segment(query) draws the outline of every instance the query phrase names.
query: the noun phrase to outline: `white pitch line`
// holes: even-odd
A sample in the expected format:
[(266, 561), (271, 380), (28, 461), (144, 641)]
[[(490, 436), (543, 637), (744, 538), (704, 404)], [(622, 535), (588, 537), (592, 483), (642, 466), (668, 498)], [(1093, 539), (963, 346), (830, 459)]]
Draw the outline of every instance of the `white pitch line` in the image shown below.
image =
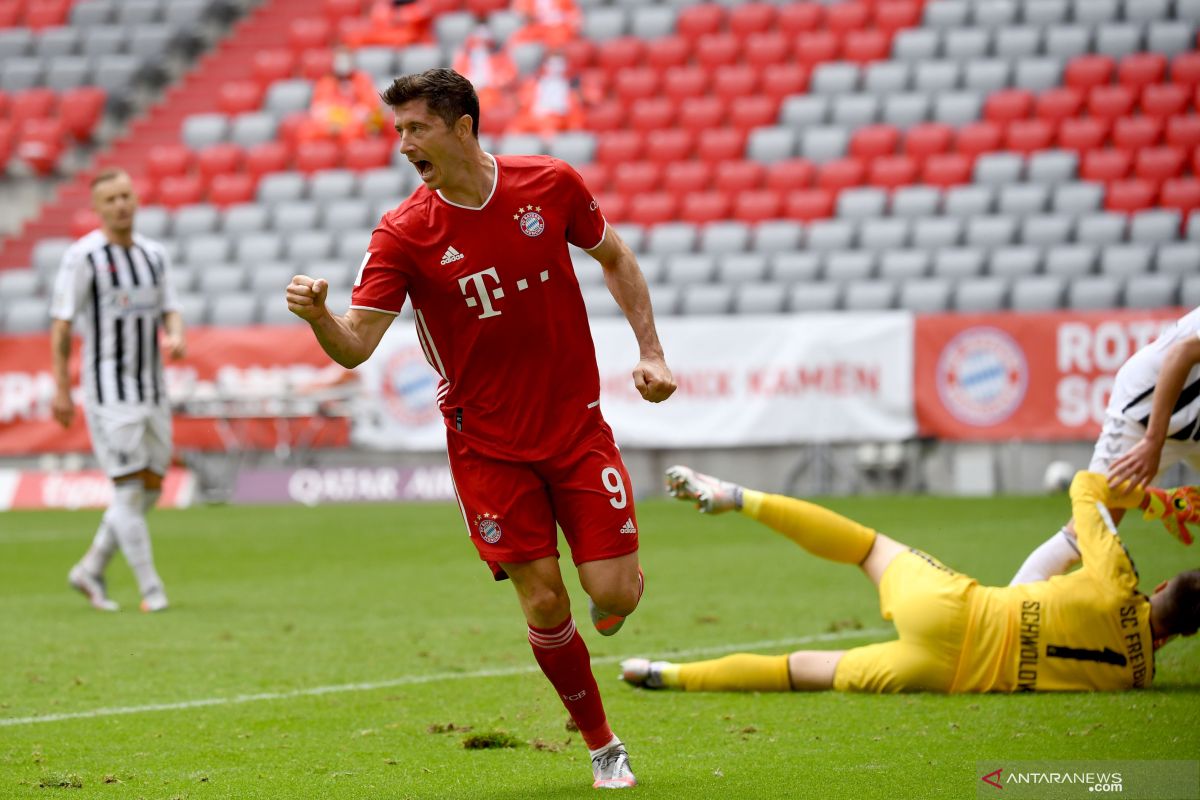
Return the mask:
[[(526, 666), (479, 670), (459, 673), (446, 672), (423, 675), (413, 675), (380, 681), (321, 686), (281, 692), (270, 692), (200, 699), (188, 701), (95, 709), (86, 711), (13, 718), (0, 718), (0, 728), (71, 720), (231, 705), (373, 690), (446, 681), (453, 681), (532, 674), (539, 671), (538, 666)], [(894, 633), (894, 629), (874, 628), (816, 635), (678, 650), (666, 654), (673, 658), (775, 648), (859, 638), (873, 638)], [(592, 660), (593, 665), (613, 664), (631, 656), (626, 655), (596, 658)]]

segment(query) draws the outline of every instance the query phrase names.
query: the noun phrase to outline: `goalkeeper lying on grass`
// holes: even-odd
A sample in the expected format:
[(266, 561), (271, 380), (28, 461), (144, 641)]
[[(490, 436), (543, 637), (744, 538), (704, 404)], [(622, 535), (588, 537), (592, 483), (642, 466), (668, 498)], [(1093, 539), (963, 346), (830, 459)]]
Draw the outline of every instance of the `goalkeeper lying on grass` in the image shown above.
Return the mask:
[(1005, 587), (984, 586), (927, 555), (831, 511), (797, 499), (750, 490), (679, 466), (667, 470), (669, 490), (677, 498), (695, 501), (703, 514), (735, 509), (785, 535), (816, 556), (861, 567), (878, 588), (883, 618), (893, 620), (899, 639), (842, 651), (799, 651), (782, 656), (734, 655), (714, 660), (680, 664), (636, 658), (622, 662), (623, 680), (649, 688), (677, 688), (693, 691), (780, 691), (795, 690), (985, 692), (1090, 690), (1119, 690), (1148, 687), (1154, 676), (1154, 652), (1175, 636), (1195, 634), (1200, 623), (1200, 570), (1187, 570), (1158, 586), (1151, 598), (1139, 593), (1136, 570), (1105, 508), (1139, 508), (1186, 541), (1186, 523), (1200, 521), (1200, 493), (1195, 488), (1110, 490), (1104, 475), (1078, 472), (1070, 492), (1083, 565), (1077, 572), (1043, 581)]

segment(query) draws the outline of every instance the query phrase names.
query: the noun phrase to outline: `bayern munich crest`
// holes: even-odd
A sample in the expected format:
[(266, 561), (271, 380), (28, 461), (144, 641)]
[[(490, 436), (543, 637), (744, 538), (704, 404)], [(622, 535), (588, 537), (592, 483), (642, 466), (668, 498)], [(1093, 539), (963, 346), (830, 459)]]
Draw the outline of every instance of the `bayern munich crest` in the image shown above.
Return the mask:
[(498, 522), (498, 515), (485, 513), (476, 517), (476, 524), (480, 536), (487, 544), (495, 544), (500, 540), (502, 533), (501, 528)]
[(541, 206), (536, 207), (531, 205), (518, 208), (517, 212), (514, 216), (514, 219), (518, 220), (521, 232), (530, 237), (535, 237), (540, 235), (545, 229), (545, 219), (540, 215)]
[(1028, 364), (1023, 350), (1009, 334), (996, 328), (983, 326), (967, 329), (956, 336), (945, 346), (939, 358), (936, 373), (937, 390), (943, 406), (960, 422), (978, 426), (996, 425), (1010, 417), (1020, 405), (1026, 393), (1028, 382)]

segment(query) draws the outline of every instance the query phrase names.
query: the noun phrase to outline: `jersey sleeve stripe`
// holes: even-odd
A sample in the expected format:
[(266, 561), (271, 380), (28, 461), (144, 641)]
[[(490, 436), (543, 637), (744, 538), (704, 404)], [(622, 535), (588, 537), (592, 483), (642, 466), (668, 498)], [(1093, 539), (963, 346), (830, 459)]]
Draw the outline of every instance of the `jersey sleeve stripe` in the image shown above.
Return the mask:
[(362, 305), (352, 304), (348, 307), (351, 309), (364, 310), (387, 314), (393, 316), (398, 316), (399, 312), (395, 311)]
[(423, 311), (419, 309), (415, 309), (415, 313), (419, 337), (426, 348), (427, 357), (431, 355), (430, 363), (435, 367), (439, 374), (444, 380), (449, 381), (442, 361), (425, 320)]
[(605, 218), (605, 223), (600, 240), (593, 246), (589, 248), (583, 248), (585, 252), (589, 252), (598, 248), (602, 245), (606, 238), (609, 227), (607, 220)]

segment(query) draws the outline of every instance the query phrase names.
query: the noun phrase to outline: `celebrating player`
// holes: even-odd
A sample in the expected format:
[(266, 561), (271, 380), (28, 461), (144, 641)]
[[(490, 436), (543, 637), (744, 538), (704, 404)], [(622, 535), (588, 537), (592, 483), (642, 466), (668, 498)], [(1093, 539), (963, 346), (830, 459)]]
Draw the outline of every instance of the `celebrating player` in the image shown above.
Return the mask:
[(333, 316), (326, 307), (327, 281), (300, 275), (287, 288), (288, 308), (309, 323), (322, 347), (338, 363), (352, 368), (370, 356), (408, 296), (412, 299), (418, 336), (429, 363), (440, 375), (438, 400), (446, 425), (450, 465), (469, 537), (497, 580), (511, 578), (528, 624), (528, 638), (538, 664), (557, 691), (591, 751), (595, 787), (618, 788), (635, 785), (625, 748), (609, 727), (583, 639), (576, 630), (558, 562), (556, 523), (563, 529), (600, 633), (611, 636), (637, 606), (644, 585), (638, 563), (638, 530), (628, 474), (599, 407), (599, 378), (585, 309), (567, 248), (568, 241), (587, 250), (602, 266), (609, 289), (629, 320), (641, 352), (632, 380), (644, 399), (660, 403), (676, 389), (658, 340), (645, 280), (633, 254), (606, 221), (580, 176), (563, 161), (543, 156), (492, 156), (478, 142), (479, 104), (470, 82), (452, 70), (436, 69), (396, 79), (382, 97), (393, 110), (401, 149), (424, 183), (375, 228), (345, 316)]
[[(1175, 464), (1185, 460), (1195, 469), (1200, 469), (1200, 307), (1180, 319), (1156, 340), (1138, 351), (1118, 370), (1100, 434), (1088, 470), (1107, 474), (1114, 485), (1127, 481), (1142, 488)], [(1029, 555), (1012, 580), (1012, 585), (1039, 580), (1064, 573), (1080, 560), (1073, 519)], [(1192, 537), (1186, 526), (1168, 526), (1168, 530), (1185, 544), (1192, 544)], [(1119, 524), (1124, 514), (1124, 508), (1110, 508), (1113, 524)]]
[(115, 612), (119, 606), (107, 596), (103, 571), (119, 546), (131, 568), (141, 593), (143, 612), (162, 611), (169, 603), (154, 564), (145, 514), (156, 504), (171, 454), (171, 420), (162, 371), (160, 332), (165, 327), (164, 345), (174, 359), (185, 355), (184, 325), (170, 278), (168, 253), (160, 244), (133, 232), (137, 201), (129, 175), (120, 169), (105, 169), (92, 181), (92, 204), (101, 221), (100, 227), (75, 242), (63, 256), (51, 303), (51, 348), (56, 392), (52, 404), (53, 417), (66, 428), (71, 426), (75, 412), (68, 369), (73, 321), (79, 321), (83, 331), (82, 377), (85, 414), (97, 460), (114, 482), (113, 500), (104, 514), (90, 549), (69, 572), (68, 581), (98, 609)]
[(1200, 570), (1185, 571), (1160, 585), (1150, 599), (1138, 591), (1138, 574), (1104, 507), (1141, 508), (1157, 518), (1173, 517), (1176, 523), (1200, 520), (1200, 493), (1190, 486), (1174, 490), (1132, 488), (1120, 493), (1110, 490), (1104, 475), (1080, 471), (1071, 485), (1071, 496), (1084, 567), (1070, 575), (1009, 587), (986, 587), (930, 557), (829, 510), (797, 499), (748, 490), (677, 465), (667, 471), (669, 489), (677, 498), (695, 501), (703, 513), (719, 513), (734, 508), (776, 530), (817, 556), (859, 566), (878, 588), (882, 616), (894, 621), (899, 639), (843, 651), (801, 651), (779, 656), (736, 655), (687, 665), (633, 658), (622, 663), (624, 680), (651, 688), (722, 691), (838, 690), (868, 692), (930, 691), (951, 693), (1077, 690), (1121, 690), (1148, 686), (1154, 675), (1154, 652), (1176, 635), (1194, 635), (1200, 622)]

